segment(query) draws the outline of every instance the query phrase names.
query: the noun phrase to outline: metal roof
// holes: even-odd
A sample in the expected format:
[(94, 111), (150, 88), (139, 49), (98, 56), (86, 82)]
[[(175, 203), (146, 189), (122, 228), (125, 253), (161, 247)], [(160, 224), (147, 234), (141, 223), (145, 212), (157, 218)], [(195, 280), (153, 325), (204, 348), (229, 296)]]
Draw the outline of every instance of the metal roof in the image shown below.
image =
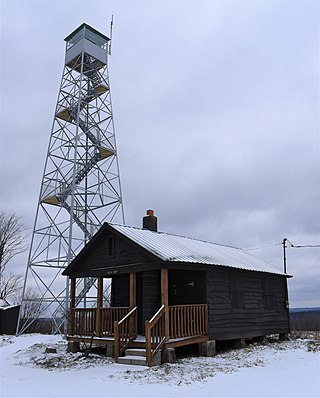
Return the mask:
[(226, 266), (241, 269), (258, 271), (285, 275), (285, 274), (263, 260), (246, 252), (242, 249), (238, 248), (184, 237), (161, 232), (156, 232), (144, 229), (113, 224), (109, 224), (116, 230), (162, 260), (172, 262), (182, 262)]
[(82, 24), (67, 36), (64, 40), (65, 41), (69, 41), (74, 35), (80, 31), (85, 28), (102, 37), (107, 41), (111, 40), (105, 35), (100, 32), (91, 26), (85, 23), (82, 23)]

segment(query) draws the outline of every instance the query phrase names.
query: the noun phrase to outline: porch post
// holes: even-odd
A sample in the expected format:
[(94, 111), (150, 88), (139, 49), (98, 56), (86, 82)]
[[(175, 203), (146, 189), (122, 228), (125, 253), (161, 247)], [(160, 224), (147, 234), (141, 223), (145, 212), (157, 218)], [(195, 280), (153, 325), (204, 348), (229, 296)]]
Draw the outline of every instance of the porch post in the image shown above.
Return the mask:
[[(136, 275), (135, 271), (130, 273), (129, 294), (129, 306), (130, 310), (134, 308), (136, 305)], [(134, 338), (136, 338), (137, 332), (137, 317), (136, 313), (134, 318), (131, 317), (129, 321), (129, 331), (130, 335)]]
[(161, 304), (164, 305), (165, 315), (164, 313), (165, 327), (165, 341), (167, 342), (169, 339), (169, 316), (168, 295), (168, 269), (161, 269)]
[(130, 290), (129, 305), (130, 309), (134, 308), (136, 305), (136, 274), (135, 272), (131, 272), (130, 275)]
[(69, 332), (72, 336), (74, 333), (74, 316), (75, 316), (74, 312), (75, 306), (76, 286), (76, 278), (72, 278), (71, 280), (70, 289), (70, 298), (69, 317)]
[(98, 279), (98, 284), (97, 299), (96, 318), (96, 335), (100, 337), (101, 333), (101, 309), (103, 301), (103, 277), (99, 276)]

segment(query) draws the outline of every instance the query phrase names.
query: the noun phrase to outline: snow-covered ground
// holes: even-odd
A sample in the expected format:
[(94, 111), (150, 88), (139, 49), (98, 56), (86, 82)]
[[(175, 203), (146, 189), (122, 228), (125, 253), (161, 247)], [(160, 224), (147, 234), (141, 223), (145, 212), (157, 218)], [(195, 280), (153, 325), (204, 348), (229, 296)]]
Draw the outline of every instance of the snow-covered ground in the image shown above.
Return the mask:
[[(0, 375), (1, 397), (147, 397), (320, 397), (320, 341), (296, 340), (247, 346), (246, 348), (222, 353), (213, 358), (204, 358), (192, 357), (181, 359), (174, 363), (151, 368), (126, 366), (117, 364), (111, 359), (103, 356), (91, 355), (86, 359), (80, 354), (66, 354), (66, 343), (58, 336), (34, 334), (17, 337), (11, 336), (1, 336), (1, 370)], [(45, 353), (46, 346), (58, 349), (56, 354)]]

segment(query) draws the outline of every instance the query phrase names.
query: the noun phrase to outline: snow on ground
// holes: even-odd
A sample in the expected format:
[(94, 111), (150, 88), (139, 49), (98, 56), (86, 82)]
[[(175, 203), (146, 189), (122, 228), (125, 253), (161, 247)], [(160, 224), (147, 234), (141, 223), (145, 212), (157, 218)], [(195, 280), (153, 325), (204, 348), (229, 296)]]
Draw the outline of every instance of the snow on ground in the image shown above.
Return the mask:
[[(212, 358), (204, 358), (192, 357), (180, 359), (175, 363), (149, 368), (115, 364), (113, 359), (92, 354), (87, 359), (80, 354), (66, 353), (66, 342), (59, 336), (34, 334), (30, 335), (0, 337), (1, 366), (0, 377), (0, 397), (7, 397), (160, 397), (320, 397), (320, 342), (300, 339), (283, 342), (268, 343), (248, 346), (242, 349), (223, 352)], [(57, 353), (45, 353), (46, 347), (56, 348)]]

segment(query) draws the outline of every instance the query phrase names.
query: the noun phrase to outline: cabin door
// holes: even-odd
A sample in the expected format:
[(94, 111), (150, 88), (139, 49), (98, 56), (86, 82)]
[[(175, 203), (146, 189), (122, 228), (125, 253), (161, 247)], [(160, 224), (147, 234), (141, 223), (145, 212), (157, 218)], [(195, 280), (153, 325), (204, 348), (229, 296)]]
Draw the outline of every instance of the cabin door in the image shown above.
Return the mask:
[(206, 289), (205, 272), (199, 271), (169, 270), (169, 305), (198, 304), (206, 304)]

